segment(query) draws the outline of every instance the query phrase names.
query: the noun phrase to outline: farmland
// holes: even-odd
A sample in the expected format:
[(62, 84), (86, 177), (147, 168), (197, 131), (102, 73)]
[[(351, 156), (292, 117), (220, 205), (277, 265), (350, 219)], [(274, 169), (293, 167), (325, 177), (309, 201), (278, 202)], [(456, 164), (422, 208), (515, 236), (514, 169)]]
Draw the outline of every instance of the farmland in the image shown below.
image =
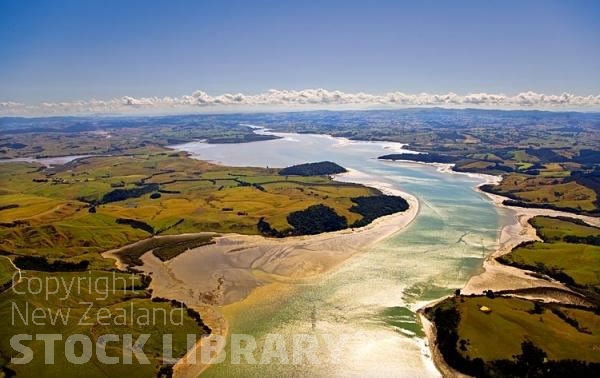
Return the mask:
[(503, 263), (515, 266), (548, 275), (574, 287), (588, 292), (596, 297), (600, 291), (600, 246), (591, 244), (586, 240), (600, 236), (600, 229), (588, 225), (579, 221), (569, 218), (555, 218), (538, 216), (531, 219), (530, 223), (535, 227), (542, 242), (526, 243), (514, 249), (508, 254), (498, 258)]
[[(49, 369), (43, 366), (44, 341), (25, 342), (37, 358), (25, 365), (6, 364), (16, 353), (7, 342), (11, 336), (30, 327), (26, 312), (38, 307), (50, 316), (61, 309), (69, 309), (71, 318), (92, 317), (118, 312), (145, 313), (183, 311), (184, 326), (173, 327), (159, 318), (150, 324), (131, 321), (126, 323), (96, 322), (82, 327), (78, 322), (51, 326), (64, 339), (75, 334), (87, 335), (95, 346), (99, 335), (110, 333), (119, 335), (132, 334), (134, 340), (142, 334), (173, 334), (173, 357), (180, 357), (187, 351), (186, 334), (202, 335), (207, 332), (205, 325), (171, 302), (151, 300), (143, 276), (135, 274), (137, 291), (111, 293), (100, 299), (93, 298), (91, 292), (75, 295), (49, 295), (47, 287), (36, 295), (23, 290), (31, 279), (69, 280), (83, 278), (101, 280), (115, 270), (112, 260), (101, 257), (103, 251), (120, 248), (119, 257), (128, 266), (139, 266), (141, 255), (150, 251), (164, 262), (190, 249), (211, 243), (215, 235), (226, 233), (259, 234), (258, 222), (262, 220), (282, 230), (291, 230), (290, 215), (318, 205), (342, 219), (345, 226), (359, 222), (368, 223), (385, 213), (373, 213), (369, 199), (385, 199), (377, 190), (360, 185), (334, 182), (329, 176), (305, 176), (281, 175), (277, 169), (223, 167), (192, 159), (183, 154), (162, 150), (150, 153), (113, 156), (96, 156), (81, 158), (66, 164), (49, 167), (21, 162), (0, 164), (0, 250), (4, 256), (0, 265), (0, 277), (4, 286), (9, 287), (14, 269), (9, 258), (22, 268), (25, 279), (10, 290), (4, 291), (0, 312), (3, 332), (0, 355), (4, 371), (26, 375), (43, 369), (52, 375), (66, 369), (65, 343), (58, 342), (57, 362)], [(151, 356), (149, 365), (118, 365), (109, 373), (153, 375), (162, 367), (162, 339), (150, 339), (144, 346), (145, 355)], [(93, 356), (91, 361), (68, 371), (74, 375), (101, 376), (107, 374), (108, 368)], [(106, 348), (110, 356), (121, 356), (125, 347), (117, 343)], [(13, 325), (15, 308), (19, 309), (19, 322)], [(49, 329), (47, 324), (38, 327), (43, 334)], [(406, 209), (399, 207), (382, 211), (401, 211)], [(93, 303), (90, 312), (82, 303)], [(114, 275), (126, 277), (125, 272)]]
[[(600, 368), (600, 356), (597, 351), (600, 340), (600, 320), (598, 315), (588, 309), (575, 308), (556, 304), (544, 304), (522, 299), (507, 297), (490, 298), (485, 296), (456, 296), (443, 301), (427, 313), (436, 323), (439, 347), (449, 365), (470, 375), (483, 376), (496, 376), (519, 375), (519, 371), (525, 368), (521, 363), (528, 361), (526, 366), (533, 366), (546, 374), (563, 374), (569, 371), (578, 371), (587, 375)], [(524, 343), (546, 355), (546, 359), (536, 360), (534, 353), (528, 353)]]
[(458, 109), (412, 109), (380, 111), (324, 112), (254, 115), (251, 122), (264, 125), (277, 131), (329, 134), (354, 140), (389, 141), (407, 144), (408, 149), (424, 153), (420, 155), (409, 155), (387, 154), (381, 157), (392, 160), (405, 159), (432, 162), (453, 163), (455, 171), (502, 175), (503, 179), (499, 186), (485, 186), (485, 190), (510, 197), (521, 206), (537, 205), (550, 208), (556, 208), (578, 213), (597, 214), (600, 210), (600, 132), (600, 116), (596, 113), (541, 112)]
[(0, 179), (4, 183), (0, 204), (5, 210), (0, 211), (0, 247), (4, 254), (25, 255), (33, 254), (70, 261), (89, 260), (93, 269), (109, 269), (111, 262), (99, 257), (99, 253), (156, 235), (170, 235), (203, 232), (258, 234), (257, 223), (262, 218), (278, 229), (289, 229), (288, 214), (319, 204), (328, 206), (352, 223), (362, 219), (360, 214), (350, 210), (354, 205), (352, 198), (377, 194), (376, 190), (357, 185), (332, 182), (327, 176), (280, 176), (276, 169), (242, 168), (226, 168), (191, 159), (182, 154), (162, 152), (154, 154), (83, 158), (62, 166), (47, 169), (30, 163), (0, 164)]
[(403, 109), (405, 110), (375, 111), (315, 112), (247, 114), (198, 115), (156, 117), (103, 118), (65, 117), (35, 119), (13, 118), (0, 120), (4, 132), (0, 140), (0, 158), (64, 155), (66, 150), (71, 154), (153, 154), (162, 151), (165, 146), (197, 140), (205, 140), (209, 143), (239, 143), (277, 138), (275, 136), (255, 133), (248, 123), (265, 126), (275, 131), (324, 134), (364, 141), (389, 141), (407, 144), (409, 149), (429, 154), (418, 156), (427, 161), (453, 163), (457, 171), (502, 175), (503, 179), (499, 186), (487, 186), (483, 189), (510, 197), (514, 205), (527, 206), (534, 205), (580, 213), (597, 214), (600, 210), (600, 132), (600, 117), (594, 113), (505, 111), (464, 109)]
[[(114, 273), (95, 271), (71, 273), (64, 272), (50, 273), (26, 271), (27, 279), (17, 284), (14, 289), (4, 292), (0, 304), (0, 360), (4, 373), (31, 376), (38, 375), (41, 370), (47, 376), (64, 375), (66, 369), (69, 376), (101, 377), (112, 374), (134, 375), (138, 374), (153, 375), (163, 366), (163, 361), (158, 357), (162, 355), (162, 334), (173, 334), (173, 358), (182, 357), (187, 351), (186, 334), (194, 334), (199, 338), (208, 331), (187, 314), (187, 310), (176, 304), (152, 301), (141, 276), (122, 273)], [(134, 343), (141, 334), (152, 334), (143, 347), (150, 364), (143, 364), (134, 356), (132, 364), (107, 365), (99, 362), (97, 353), (92, 353), (88, 362), (81, 364), (73, 364), (67, 360), (65, 352), (69, 336), (80, 335), (86, 336), (97, 349), (97, 344), (103, 344), (99, 337), (106, 334), (117, 334), (120, 341), (104, 345), (108, 357), (122, 358), (124, 352), (123, 335), (131, 333)], [(27, 364), (6, 364), (10, 358), (20, 356), (8, 342), (16, 334), (34, 334), (34, 340), (21, 342), (33, 350), (33, 359)], [(35, 334), (60, 334), (63, 340), (55, 341), (54, 364), (45, 363), (44, 341), (35, 339)], [(75, 344), (76, 356), (82, 355), (82, 343)]]
[(598, 311), (600, 284), (600, 250), (598, 246), (600, 230), (576, 219), (565, 217), (536, 216), (529, 220), (542, 241), (526, 242), (516, 247), (509, 253), (498, 258), (500, 262), (548, 276), (560, 281), (589, 300), (594, 307), (586, 308), (556, 303), (546, 303), (507, 296), (498, 296), (490, 291), (483, 296), (463, 296), (457, 291), (456, 295), (426, 310), (427, 316), (435, 322), (441, 350), (447, 363), (462, 372), (479, 376), (514, 375), (524, 366), (519, 366), (519, 353), (528, 354), (528, 359), (545, 354), (549, 362), (535, 362), (537, 370), (558, 375), (574, 370), (585, 375), (600, 369), (600, 356), (597, 349), (600, 344), (600, 317)]
[(49, 157), (69, 155), (89, 155), (111, 154), (116, 155), (128, 153), (150, 153), (161, 151), (165, 146), (197, 140), (204, 140), (210, 143), (240, 143), (277, 138), (272, 136), (255, 134), (251, 128), (214, 116), (199, 116), (190, 115), (184, 116), (102, 118), (70, 117), (60, 117), (31, 119), (25, 118), (10, 118), (0, 119), (0, 126), (3, 132), (0, 138), (0, 159), (19, 157)]

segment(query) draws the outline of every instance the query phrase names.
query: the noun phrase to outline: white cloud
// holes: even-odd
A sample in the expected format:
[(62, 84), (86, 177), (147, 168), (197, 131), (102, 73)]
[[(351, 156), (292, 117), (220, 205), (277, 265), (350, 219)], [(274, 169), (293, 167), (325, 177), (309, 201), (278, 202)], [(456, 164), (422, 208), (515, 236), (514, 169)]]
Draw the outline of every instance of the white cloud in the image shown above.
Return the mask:
[(528, 91), (512, 96), (501, 94), (475, 93), (460, 95), (452, 92), (445, 94), (408, 94), (401, 92), (392, 92), (381, 95), (371, 94), (360, 92), (352, 93), (322, 89), (288, 90), (272, 89), (263, 93), (248, 95), (240, 93), (212, 96), (201, 90), (196, 91), (191, 94), (178, 97), (136, 97), (127, 96), (105, 100), (85, 100), (66, 102), (45, 102), (33, 105), (14, 102), (0, 102), (0, 115), (69, 115), (98, 114), (159, 113), (171, 113), (179, 111), (192, 111), (209, 110), (214, 111), (263, 109), (305, 109), (346, 107), (363, 108), (374, 108), (378, 107), (391, 108), (418, 106), (475, 107), (504, 108), (559, 109), (600, 109), (600, 95), (592, 96), (581, 96), (565, 93), (556, 96)]

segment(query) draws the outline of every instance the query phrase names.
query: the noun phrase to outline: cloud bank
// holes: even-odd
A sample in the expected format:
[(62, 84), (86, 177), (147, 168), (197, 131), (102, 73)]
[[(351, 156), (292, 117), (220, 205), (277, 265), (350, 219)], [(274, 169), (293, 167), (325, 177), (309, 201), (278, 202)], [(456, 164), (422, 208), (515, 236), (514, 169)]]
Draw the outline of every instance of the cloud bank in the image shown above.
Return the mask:
[(522, 108), (527, 109), (563, 109), (600, 110), (600, 95), (581, 96), (567, 93), (556, 95), (538, 93), (530, 91), (511, 96), (502, 94), (474, 93), (461, 95), (452, 92), (445, 94), (408, 94), (401, 92), (391, 92), (380, 95), (360, 92), (354, 93), (322, 89), (288, 90), (277, 90), (273, 89), (262, 93), (248, 95), (240, 93), (212, 96), (201, 90), (196, 91), (191, 94), (178, 97), (137, 97), (125, 96), (108, 100), (87, 100), (63, 102), (44, 102), (33, 105), (9, 101), (0, 103), (0, 116), (80, 115), (93, 114), (125, 114), (164, 113), (204, 111), (269, 110), (309, 109), (360, 108), (394, 108), (428, 106), (497, 108), (504, 109)]

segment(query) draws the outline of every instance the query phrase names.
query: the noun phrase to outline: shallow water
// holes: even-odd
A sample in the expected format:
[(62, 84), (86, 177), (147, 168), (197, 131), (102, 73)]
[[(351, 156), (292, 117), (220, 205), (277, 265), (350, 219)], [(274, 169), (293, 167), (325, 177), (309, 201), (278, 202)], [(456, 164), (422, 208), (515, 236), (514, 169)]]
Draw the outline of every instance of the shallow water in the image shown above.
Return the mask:
[[(210, 145), (198, 142), (176, 146), (200, 158), (229, 165), (282, 167), (305, 162), (328, 160), (363, 173), (360, 181), (381, 183), (413, 194), (420, 201), (420, 213), (407, 228), (348, 261), (339, 268), (313, 283), (299, 286), (293, 296), (281, 297), (266, 305), (249, 307), (244, 311), (235, 311), (230, 319), (231, 334), (249, 334), (258, 338), (259, 351), (267, 333), (283, 333), (291, 360), (292, 334), (299, 333), (317, 335), (319, 364), (304, 363), (300, 365), (273, 363), (267, 365), (231, 364), (228, 347), (226, 361), (205, 371), (205, 376), (407, 376), (414, 377), (439, 375), (433, 366), (425, 346), (422, 329), (415, 316), (415, 310), (424, 303), (451, 293), (481, 269), (482, 259), (496, 247), (498, 230), (507, 215), (473, 189), (482, 179), (463, 175), (438, 172), (435, 167), (420, 164), (383, 162), (376, 160), (376, 156), (401, 150), (402, 145), (394, 143), (353, 142), (325, 136), (285, 134), (283, 139), (243, 144)], [(320, 337), (324, 334), (349, 334), (352, 338), (339, 356), (339, 364), (334, 362)], [(259, 361), (261, 352), (254, 354)]]
[(38, 163), (43, 165), (47, 167), (58, 165), (63, 165), (77, 159), (82, 158), (93, 156), (94, 155), (70, 155), (68, 156), (64, 156), (44, 158), (34, 158), (32, 157), (22, 158), (0, 159), (0, 163), (26, 162), (29, 163)]

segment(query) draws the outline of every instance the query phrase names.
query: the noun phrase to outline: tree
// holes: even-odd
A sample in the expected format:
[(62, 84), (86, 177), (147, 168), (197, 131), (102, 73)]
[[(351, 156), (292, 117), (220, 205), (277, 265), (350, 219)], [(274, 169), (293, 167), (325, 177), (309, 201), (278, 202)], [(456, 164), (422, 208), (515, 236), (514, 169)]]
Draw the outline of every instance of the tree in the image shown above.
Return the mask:
[(537, 347), (534, 343), (529, 340), (526, 340), (521, 343), (522, 354), (513, 356), (518, 372), (518, 376), (529, 377), (540, 377), (544, 376), (544, 366), (546, 362), (547, 354), (541, 349)]
[(541, 314), (544, 312), (544, 308), (538, 301), (534, 302), (534, 306), (532, 310), (529, 312), (532, 314)]

